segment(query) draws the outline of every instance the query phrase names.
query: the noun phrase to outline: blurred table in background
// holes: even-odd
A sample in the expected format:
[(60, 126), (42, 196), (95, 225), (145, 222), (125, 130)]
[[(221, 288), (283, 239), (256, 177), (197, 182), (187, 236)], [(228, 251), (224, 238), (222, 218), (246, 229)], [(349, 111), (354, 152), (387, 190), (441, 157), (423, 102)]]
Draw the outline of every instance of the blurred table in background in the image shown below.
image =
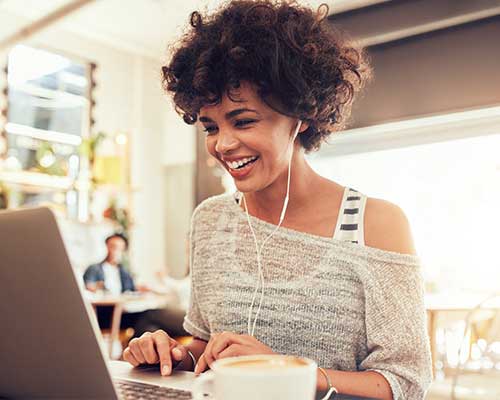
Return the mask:
[(439, 314), (455, 314), (458, 320), (465, 320), (470, 313), (477, 310), (491, 311), (496, 312), (500, 311), (500, 295), (477, 294), (461, 293), (454, 292), (448, 293), (444, 292), (435, 294), (425, 294), (425, 305), (427, 313), (428, 327), (432, 359), (433, 371), (435, 371), (437, 357), (436, 338), (438, 319)]

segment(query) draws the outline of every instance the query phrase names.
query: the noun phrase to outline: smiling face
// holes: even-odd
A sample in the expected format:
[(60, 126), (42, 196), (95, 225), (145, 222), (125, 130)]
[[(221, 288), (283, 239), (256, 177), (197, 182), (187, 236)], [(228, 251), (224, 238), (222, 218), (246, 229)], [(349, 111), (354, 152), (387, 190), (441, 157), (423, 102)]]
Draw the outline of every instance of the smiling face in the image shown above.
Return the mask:
[[(264, 190), (272, 185), (281, 177), (286, 176), (290, 154), (292, 137), (298, 121), (275, 111), (268, 106), (261, 100), (253, 86), (247, 83), (243, 82), (237, 92), (236, 102), (225, 95), (220, 104), (203, 107), (200, 111), (200, 119), (206, 133), (206, 143), (207, 151), (222, 164), (225, 169), (231, 174), (239, 191), (246, 193)], [(301, 147), (297, 144), (293, 148), (297, 153)], [(307, 126), (303, 124), (301, 131), (305, 130)]]

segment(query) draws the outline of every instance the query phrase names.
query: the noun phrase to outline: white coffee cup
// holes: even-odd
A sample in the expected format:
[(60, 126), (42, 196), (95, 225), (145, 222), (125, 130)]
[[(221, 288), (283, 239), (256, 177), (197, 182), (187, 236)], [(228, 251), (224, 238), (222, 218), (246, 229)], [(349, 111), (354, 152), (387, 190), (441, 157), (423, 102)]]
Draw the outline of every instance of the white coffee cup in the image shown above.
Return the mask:
[[(193, 388), (193, 399), (240, 400), (313, 400), (316, 394), (317, 374), (317, 364), (312, 360), (305, 358), (281, 355), (253, 355), (227, 358), (215, 361), (211, 366), (211, 370), (205, 373), (196, 379)], [(203, 395), (208, 392), (209, 398)]]

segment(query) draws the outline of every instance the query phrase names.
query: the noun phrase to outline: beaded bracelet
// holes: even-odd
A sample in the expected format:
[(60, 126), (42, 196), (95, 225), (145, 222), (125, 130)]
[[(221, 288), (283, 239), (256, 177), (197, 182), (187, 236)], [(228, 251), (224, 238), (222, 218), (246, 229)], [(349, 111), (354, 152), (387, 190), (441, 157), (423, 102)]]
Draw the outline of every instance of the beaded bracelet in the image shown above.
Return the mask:
[(319, 371), (323, 374), (327, 382), (329, 387), (327, 392), (323, 398), (320, 400), (328, 400), (332, 394), (333, 393), (337, 394), (338, 392), (336, 388), (333, 385), (329, 376), (326, 372), (322, 367), (318, 367)]

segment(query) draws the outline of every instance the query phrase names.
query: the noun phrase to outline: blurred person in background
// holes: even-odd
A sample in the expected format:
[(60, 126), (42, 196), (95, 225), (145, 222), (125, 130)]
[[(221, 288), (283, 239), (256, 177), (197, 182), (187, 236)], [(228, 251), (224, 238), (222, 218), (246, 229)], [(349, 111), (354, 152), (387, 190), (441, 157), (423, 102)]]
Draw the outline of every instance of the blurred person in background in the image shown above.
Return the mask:
[[(128, 248), (128, 239), (122, 234), (118, 233), (114, 233), (105, 239), (107, 254), (104, 260), (99, 263), (91, 265), (86, 269), (83, 277), (86, 289), (94, 293), (102, 291), (107, 294), (118, 296), (125, 292), (148, 291), (148, 287), (137, 285), (136, 286), (132, 277), (122, 264), (124, 256)], [(99, 306), (97, 309), (97, 316), (100, 328), (109, 328), (111, 325), (113, 306)], [(126, 313), (122, 315), (121, 324), (121, 328), (134, 327), (134, 332), (137, 321), (144, 315), (144, 312)]]
[(105, 238), (105, 243), (107, 250), (107, 254), (105, 259), (99, 263), (91, 265), (87, 268), (83, 276), (86, 289), (90, 291), (95, 292), (102, 290), (114, 295), (119, 295), (124, 292), (131, 291), (135, 291), (136, 289), (132, 276), (125, 269), (122, 264), (123, 256), (128, 248), (128, 240), (123, 234), (115, 233)]

